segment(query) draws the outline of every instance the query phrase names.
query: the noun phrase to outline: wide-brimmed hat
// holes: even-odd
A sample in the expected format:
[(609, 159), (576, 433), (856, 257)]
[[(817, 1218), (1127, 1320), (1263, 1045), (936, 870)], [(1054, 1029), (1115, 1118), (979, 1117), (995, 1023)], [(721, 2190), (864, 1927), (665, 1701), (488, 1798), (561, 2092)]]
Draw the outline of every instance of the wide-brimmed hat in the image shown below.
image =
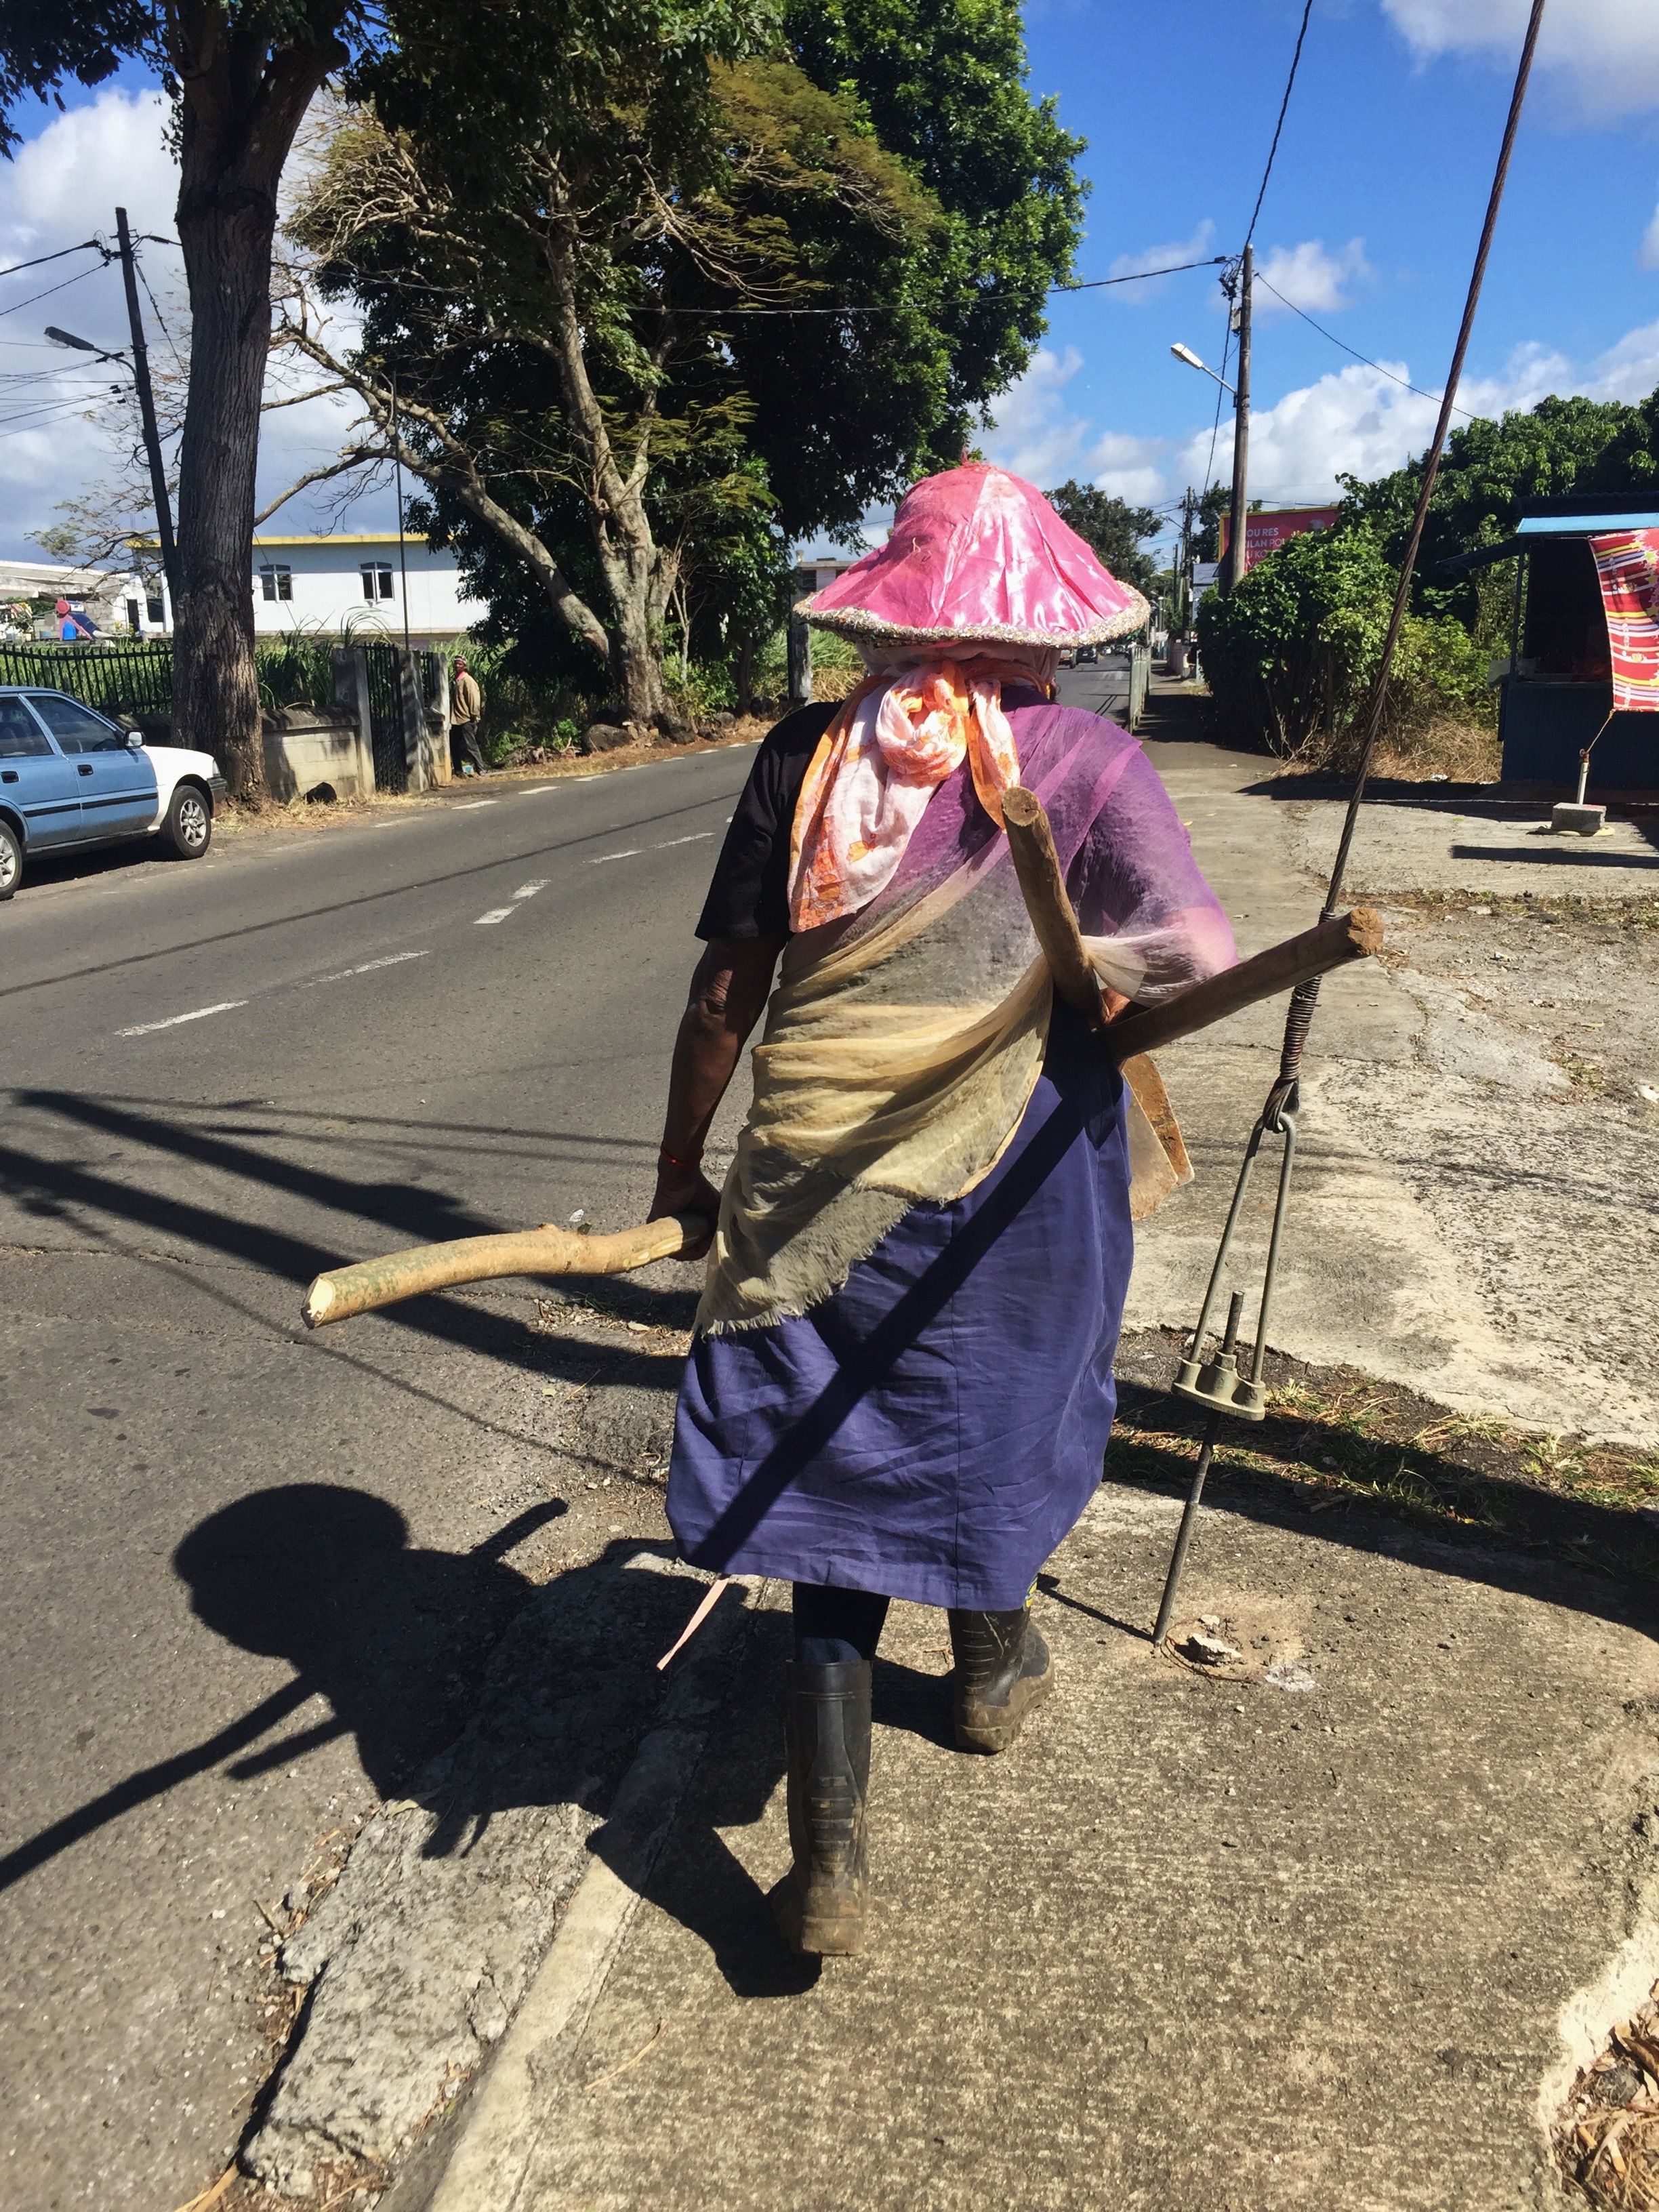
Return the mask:
[(1149, 604), (1139, 591), (1116, 580), (1032, 484), (989, 464), (968, 463), (919, 481), (899, 504), (888, 540), (822, 590), (797, 603), (797, 611), (818, 626), (867, 643), (992, 642), (1044, 646), (1098, 644), (1135, 631), (1148, 620)]

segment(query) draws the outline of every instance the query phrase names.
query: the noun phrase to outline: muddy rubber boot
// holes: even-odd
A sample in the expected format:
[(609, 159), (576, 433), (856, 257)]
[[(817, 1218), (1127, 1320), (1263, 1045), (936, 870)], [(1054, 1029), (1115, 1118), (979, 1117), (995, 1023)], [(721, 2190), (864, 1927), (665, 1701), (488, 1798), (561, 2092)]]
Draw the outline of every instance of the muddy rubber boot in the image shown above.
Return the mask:
[(1012, 1745), (1030, 1711), (1053, 1688), (1054, 1669), (1051, 1655), (1027, 1607), (1011, 1612), (987, 1612), (951, 1609), (948, 1615), (955, 1667), (952, 1677), (956, 1741), (959, 1749), (998, 1753)]
[(818, 1665), (792, 1663), (788, 1668), (787, 1805), (793, 1864), (773, 1899), (781, 1932), (796, 1951), (819, 1955), (854, 1955), (862, 1948), (866, 1929), (868, 1878), (866, 1813), (871, 1745), (872, 1666), (867, 1661)]

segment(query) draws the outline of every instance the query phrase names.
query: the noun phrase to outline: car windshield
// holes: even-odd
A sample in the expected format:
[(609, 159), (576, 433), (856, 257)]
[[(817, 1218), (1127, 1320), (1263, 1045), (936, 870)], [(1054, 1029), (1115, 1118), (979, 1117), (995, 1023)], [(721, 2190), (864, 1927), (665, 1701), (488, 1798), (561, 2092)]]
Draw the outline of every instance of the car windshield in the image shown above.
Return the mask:
[(0, 696), (0, 759), (51, 755), (52, 749), (49, 740), (28, 712), (22, 701), (15, 696)]
[(125, 734), (79, 702), (60, 694), (47, 692), (29, 695), (29, 701), (53, 733), (63, 752), (81, 753), (125, 750)]

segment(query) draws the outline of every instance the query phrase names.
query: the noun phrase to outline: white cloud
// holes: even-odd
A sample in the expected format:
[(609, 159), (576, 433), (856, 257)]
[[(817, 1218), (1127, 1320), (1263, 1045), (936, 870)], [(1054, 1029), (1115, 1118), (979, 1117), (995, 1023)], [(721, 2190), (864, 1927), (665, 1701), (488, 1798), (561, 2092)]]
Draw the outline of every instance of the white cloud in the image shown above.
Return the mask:
[(1647, 227), (1638, 248), (1638, 258), (1639, 266), (1650, 269), (1659, 269), (1659, 206), (1656, 206), (1653, 216)]
[[(1117, 256), (1108, 271), (1111, 277), (1142, 276), (1152, 270), (1173, 270), (1211, 258), (1215, 228), (1213, 220), (1204, 218), (1188, 240), (1152, 246)], [(1121, 301), (1134, 304), (1165, 289), (1162, 281), (1151, 280), (1126, 288), (1114, 295)]]
[(1276, 246), (1257, 264), (1256, 276), (1269, 288), (1254, 300), (1254, 313), (1265, 316), (1292, 307), (1310, 313), (1333, 313), (1351, 304), (1345, 288), (1349, 283), (1371, 275), (1361, 240), (1356, 236), (1337, 252), (1328, 252), (1320, 240), (1305, 240), (1293, 246)]
[[(1405, 388), (1413, 376), (1409, 362), (1392, 360), (1377, 368), (1350, 364), (1253, 411), (1251, 425), (1249, 494), (1273, 505), (1322, 503), (1338, 495), (1340, 473), (1370, 478), (1398, 467), (1428, 445), (1437, 413), (1437, 400)], [(1069, 475), (1084, 478), (1140, 505), (1166, 505), (1188, 486), (1231, 477), (1231, 413), (1224, 411), (1212, 447), (1209, 423), (1181, 439), (1145, 438), (1097, 428), (1069, 404), (1069, 387), (1084, 365), (1074, 347), (1060, 356), (1042, 352), (1005, 401), (987, 443), (993, 458), (1046, 487)], [(1659, 321), (1633, 329), (1601, 354), (1583, 363), (1536, 343), (1517, 347), (1497, 374), (1464, 380), (1459, 403), (1467, 412), (1490, 416), (1533, 407), (1551, 393), (1635, 402), (1659, 386)]]
[[(1650, 0), (1550, 0), (1540, 33), (1538, 60), (1540, 71), (1553, 80), (1572, 110), (1585, 121), (1600, 121), (1659, 106), (1659, 35)], [(1381, 0), (1384, 13), (1419, 56), (1425, 59), (1453, 52), (1487, 56), (1513, 70), (1529, 12), (1528, 0)]]
[[(129, 337), (119, 269), (88, 252), (0, 281), (0, 557), (40, 557), (32, 534), (61, 520), (56, 507), (111, 474), (112, 454), (130, 446), (133, 433), (127, 410), (108, 388), (124, 372), (52, 346), (42, 335), (47, 323), (64, 327), (103, 348), (125, 348)], [(135, 232), (173, 236), (179, 174), (167, 142), (168, 104), (160, 92), (109, 90), (56, 118), (0, 169), (0, 267), (114, 231), (114, 207), (125, 204)], [(270, 415), (262, 428), (259, 503), (334, 454), (354, 410), (337, 399), (324, 399)], [(149, 300), (143, 300), (153, 365), (164, 380), (170, 366), (167, 331), (184, 349), (190, 325), (179, 252), (150, 242), (139, 249), (165, 325), (158, 331)], [(283, 509), (270, 528), (328, 528), (323, 489)], [(376, 490), (363, 499), (349, 527), (392, 526), (390, 495)]]
[(1045, 489), (1068, 478), (1079, 478), (1136, 503), (1150, 503), (1162, 494), (1163, 463), (1170, 441), (1115, 432), (1095, 433), (1085, 417), (1067, 409), (1066, 387), (1082, 366), (1083, 356), (1074, 346), (1059, 354), (1040, 348), (1028, 369), (1000, 401), (985, 441), (986, 453), (998, 464)]
[(988, 453), (1002, 466), (1041, 486), (1051, 485), (1075, 473), (1088, 439), (1088, 426), (1083, 417), (1066, 411), (1065, 389), (1084, 364), (1079, 349), (1069, 345), (1061, 354), (1040, 346), (1024, 373), (999, 401), (987, 444)]

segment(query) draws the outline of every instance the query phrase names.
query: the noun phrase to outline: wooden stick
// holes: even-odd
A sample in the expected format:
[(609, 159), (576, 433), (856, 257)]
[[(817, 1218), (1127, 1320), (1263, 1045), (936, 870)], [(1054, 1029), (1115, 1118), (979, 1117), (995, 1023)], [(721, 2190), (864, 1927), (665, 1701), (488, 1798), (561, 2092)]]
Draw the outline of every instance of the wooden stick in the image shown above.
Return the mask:
[(1347, 963), (1376, 954), (1384, 934), (1380, 917), (1371, 909), (1362, 908), (1326, 919), (1311, 928), (1194, 986), (1158, 1006), (1126, 1014), (1111, 1024), (1103, 1041), (1115, 1061), (1154, 1049)]
[(628, 1272), (659, 1259), (678, 1257), (708, 1240), (712, 1224), (700, 1215), (681, 1214), (608, 1235), (581, 1235), (549, 1224), (525, 1231), (470, 1237), (410, 1249), (325, 1273), (312, 1282), (303, 1311), (307, 1325), (314, 1328), (410, 1297), (461, 1284), (519, 1275), (612, 1274)]
[(1004, 825), (1027, 910), (1060, 998), (1085, 1016), (1093, 1028), (1104, 1028), (1108, 1018), (1100, 984), (1084, 945), (1076, 915), (1065, 884), (1046, 811), (1033, 791), (1015, 786), (1002, 793)]

